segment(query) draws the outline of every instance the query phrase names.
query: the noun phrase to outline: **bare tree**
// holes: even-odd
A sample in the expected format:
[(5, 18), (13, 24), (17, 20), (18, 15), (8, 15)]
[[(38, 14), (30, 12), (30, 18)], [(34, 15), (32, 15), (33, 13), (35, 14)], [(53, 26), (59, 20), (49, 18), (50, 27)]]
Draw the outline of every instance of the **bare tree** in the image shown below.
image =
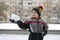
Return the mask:
[(8, 4), (7, 6), (4, 2), (0, 2), (0, 16), (4, 17), (5, 21), (7, 20), (7, 16), (6, 13), (3, 12), (8, 10)]

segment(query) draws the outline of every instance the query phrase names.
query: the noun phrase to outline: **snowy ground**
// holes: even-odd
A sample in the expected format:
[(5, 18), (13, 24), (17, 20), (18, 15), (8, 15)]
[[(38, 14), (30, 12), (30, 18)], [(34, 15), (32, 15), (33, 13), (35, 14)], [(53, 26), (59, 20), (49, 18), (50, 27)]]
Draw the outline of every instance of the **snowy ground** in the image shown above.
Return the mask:
[[(0, 23), (0, 29), (11, 30), (21, 30), (18, 26), (17, 24), (13, 23)], [(49, 30), (60, 30), (60, 24), (48, 24), (49, 28)]]
[[(0, 40), (28, 40), (28, 37), (29, 35), (28, 34), (18, 34), (18, 33), (21, 33), (21, 32), (17, 31), (16, 30), (22, 30), (20, 29), (17, 24), (13, 24), (13, 23), (0, 23)], [(44, 38), (44, 40), (60, 40), (60, 34), (47, 34)], [(49, 30), (60, 30), (60, 24), (48, 24), (49, 27)], [(9, 34), (9, 33), (13, 33), (13, 34)], [(8, 31), (8, 30), (11, 30), (11, 31)], [(12, 30), (15, 30), (15, 31), (12, 31)], [(14, 34), (14, 33), (17, 33), (17, 34)], [(7, 33), (6, 35), (5, 33)], [(58, 31), (60, 33), (60, 32)], [(6, 30), (6, 31), (5, 30)], [(15, 31), (16, 31), (16, 32)], [(3, 33), (3, 34), (2, 34)]]
[[(0, 34), (0, 40), (28, 40), (28, 36), (30, 35), (26, 35), (22, 34), (24, 35), (12, 34)], [(44, 38), (44, 40), (60, 40), (60, 35), (56, 34), (47, 34)]]

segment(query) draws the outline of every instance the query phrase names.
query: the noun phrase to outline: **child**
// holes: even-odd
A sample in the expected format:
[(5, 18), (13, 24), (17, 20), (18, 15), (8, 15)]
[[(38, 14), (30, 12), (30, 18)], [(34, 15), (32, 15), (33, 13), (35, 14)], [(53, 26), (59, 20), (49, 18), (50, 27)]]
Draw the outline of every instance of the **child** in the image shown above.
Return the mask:
[(14, 20), (10, 19), (11, 22), (18, 24), (18, 26), (22, 29), (29, 29), (30, 35), (29, 34), (29, 39), (27, 40), (43, 40), (43, 37), (47, 34), (48, 30), (48, 25), (42, 20), (40, 16), (41, 16), (41, 11), (42, 13), (43, 8), (44, 7), (40, 6), (37, 8), (33, 8), (32, 11), (32, 16), (30, 20), (26, 21), (23, 23), (23, 22), (19, 20), (16, 22)]

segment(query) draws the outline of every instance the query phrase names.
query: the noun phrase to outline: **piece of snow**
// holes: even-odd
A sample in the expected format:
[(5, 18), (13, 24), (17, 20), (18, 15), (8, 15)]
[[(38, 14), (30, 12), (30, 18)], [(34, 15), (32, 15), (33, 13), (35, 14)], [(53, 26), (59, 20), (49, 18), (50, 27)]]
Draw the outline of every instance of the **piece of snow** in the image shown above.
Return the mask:
[(20, 20), (20, 16), (16, 15), (17, 14), (12, 14), (10, 19), (12, 19), (16, 21)]

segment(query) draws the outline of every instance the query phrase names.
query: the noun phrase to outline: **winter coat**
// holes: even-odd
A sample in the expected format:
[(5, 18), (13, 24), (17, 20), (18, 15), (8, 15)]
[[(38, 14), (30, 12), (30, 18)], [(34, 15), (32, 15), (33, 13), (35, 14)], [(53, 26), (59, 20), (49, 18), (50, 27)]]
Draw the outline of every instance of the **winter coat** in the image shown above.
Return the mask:
[(48, 26), (46, 22), (45, 22), (41, 19), (37, 20), (33, 19), (29, 19), (31, 20), (26, 21), (23, 23), (22, 21), (18, 21), (16, 22), (21, 29), (29, 29), (29, 32), (32, 33), (42, 33), (43, 35), (43, 36), (47, 34), (48, 30)]
[[(29, 29), (30, 35), (29, 34), (29, 39), (27, 40), (43, 40), (43, 36), (45, 36), (48, 32), (48, 26), (46, 22), (45, 22), (41, 19), (37, 20), (35, 19), (31, 19), (29, 20), (24, 22), (24, 23), (21, 21), (14, 22), (17, 23), (20, 28), (23, 29)], [(9, 20), (14, 23), (13, 21), (15, 20)]]

